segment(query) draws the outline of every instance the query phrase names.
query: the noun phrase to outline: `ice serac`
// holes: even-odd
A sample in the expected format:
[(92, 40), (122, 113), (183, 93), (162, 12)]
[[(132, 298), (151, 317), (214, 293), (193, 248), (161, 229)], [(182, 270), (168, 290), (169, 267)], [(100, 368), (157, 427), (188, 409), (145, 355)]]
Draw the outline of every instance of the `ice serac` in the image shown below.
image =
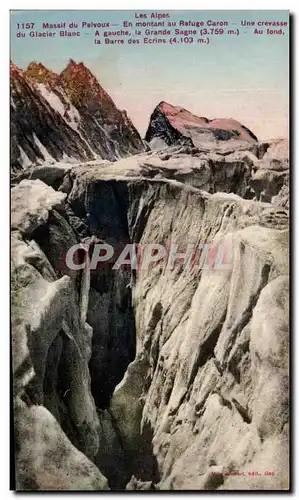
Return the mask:
[(261, 159), (255, 165), (255, 171), (252, 176), (251, 185), (252, 187), (258, 195), (263, 197), (264, 201), (271, 201), (275, 204), (288, 209), (289, 207), (289, 142), (285, 139), (272, 140), (268, 145), (267, 150)]
[(80, 305), (87, 301), (83, 294), (88, 294), (89, 278), (85, 273), (81, 275), (68, 269), (65, 262), (66, 251), (77, 241), (76, 235), (63, 216), (64, 208), (61, 201), (65, 198), (39, 180), (22, 182), (12, 190), (12, 203), (14, 212), (12, 237), (12, 270), (11, 279), (12, 301), (12, 333), (15, 455), (16, 465), (16, 490), (96, 490), (108, 489), (107, 481), (92, 461), (99, 452), (99, 421), (90, 389), (90, 379), (88, 364), (91, 353), (92, 329), (86, 322), (86, 314)]
[(52, 164), (59, 161), (74, 162), (92, 160), (96, 158), (112, 161), (123, 156), (131, 155), (145, 150), (145, 146), (137, 131), (124, 111), (118, 110), (110, 97), (83, 63), (77, 64), (72, 60), (61, 74), (57, 74), (40, 63), (32, 62), (24, 72), (11, 63), (11, 164), (13, 173), (36, 164), (47, 163)]
[(150, 118), (150, 122), (144, 139), (154, 145), (157, 139), (163, 140), (167, 146), (182, 144), (192, 145), (197, 147), (221, 141), (245, 141), (250, 143), (257, 142), (257, 137), (246, 127), (235, 120), (230, 118), (223, 118), (211, 120), (205, 117), (198, 117), (182, 107), (172, 105), (162, 101), (155, 108)]

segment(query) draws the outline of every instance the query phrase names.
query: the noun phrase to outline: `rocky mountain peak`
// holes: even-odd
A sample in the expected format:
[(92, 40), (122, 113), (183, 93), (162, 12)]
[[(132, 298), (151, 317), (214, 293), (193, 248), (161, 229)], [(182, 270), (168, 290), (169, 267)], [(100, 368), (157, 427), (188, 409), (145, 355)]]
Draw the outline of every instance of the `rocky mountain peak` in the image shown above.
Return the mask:
[(10, 78), (18, 77), (22, 76), (23, 72), (20, 68), (18, 68), (11, 60), (10, 62)]
[(84, 74), (88, 74), (89, 76), (93, 76), (89, 69), (86, 67), (82, 61), (78, 63), (77, 63), (72, 59), (70, 59), (66, 67), (63, 71), (62, 73), (67, 74), (65, 73), (72, 74), (81, 74), (81, 76)]
[(26, 76), (27, 76), (37, 82), (52, 86), (55, 85), (59, 85), (59, 75), (53, 71), (45, 67), (42, 63), (33, 61), (29, 64), (25, 72)]
[(180, 123), (189, 121), (192, 124), (205, 125), (211, 121), (205, 117), (199, 117), (193, 114), (189, 111), (182, 107), (178, 106), (174, 106), (164, 101), (163, 101), (156, 107), (168, 117), (172, 117), (170, 118), (177, 123), (177, 126), (180, 126)]
[(166, 145), (174, 145), (180, 143), (185, 143), (197, 147), (202, 146), (206, 143), (212, 143), (232, 140), (236, 141), (256, 142), (257, 138), (252, 131), (237, 121), (231, 118), (219, 118), (209, 119), (205, 117), (195, 115), (181, 106), (175, 106), (162, 100), (155, 108), (151, 116), (149, 126), (145, 138), (149, 142), (156, 138), (162, 139)]
[[(69, 67), (76, 66), (77, 66), (77, 64), (71, 57), (67, 66), (67, 67), (71, 66)], [(82, 62), (81, 64), (83, 64)]]
[(108, 94), (101, 86), (96, 78), (84, 64), (83, 62), (77, 63), (71, 59), (65, 69), (60, 74), (63, 84), (66, 88), (73, 104), (80, 107), (83, 106), (87, 107), (91, 106), (95, 107), (97, 105), (110, 111), (116, 108), (112, 100)]

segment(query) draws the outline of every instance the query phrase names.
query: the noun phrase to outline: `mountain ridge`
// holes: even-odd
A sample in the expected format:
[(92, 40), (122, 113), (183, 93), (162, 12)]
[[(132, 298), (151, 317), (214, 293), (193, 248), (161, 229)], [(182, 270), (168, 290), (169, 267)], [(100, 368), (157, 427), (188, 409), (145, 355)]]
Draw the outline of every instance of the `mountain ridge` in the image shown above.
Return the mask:
[(135, 154), (145, 150), (145, 145), (137, 130), (124, 112), (118, 109), (109, 95), (101, 86), (90, 70), (80, 63), (71, 60), (66, 68), (59, 74), (45, 67), (42, 63), (34, 62), (30, 63), (26, 69), (22, 70), (11, 61), (11, 161), (12, 171), (16, 172), (33, 165), (48, 161), (53, 163), (67, 160), (71, 162), (86, 161), (97, 159), (112, 161), (122, 157)]

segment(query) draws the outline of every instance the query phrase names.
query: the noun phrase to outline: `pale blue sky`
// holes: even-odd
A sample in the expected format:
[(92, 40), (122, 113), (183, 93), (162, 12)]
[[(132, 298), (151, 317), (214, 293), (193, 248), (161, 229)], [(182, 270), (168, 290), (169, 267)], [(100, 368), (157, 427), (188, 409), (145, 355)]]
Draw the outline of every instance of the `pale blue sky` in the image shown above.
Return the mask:
[[(88, 66), (121, 109), (125, 109), (141, 133), (145, 132), (150, 114), (157, 103), (162, 100), (185, 107), (196, 114), (210, 118), (221, 117), (234, 117), (250, 128), (261, 138), (288, 135), (289, 47), (288, 28), (284, 28), (285, 36), (242, 34), (238, 37), (230, 35), (215, 36), (209, 45), (168, 45), (94, 45), (93, 40), (93, 30), (82, 31), (81, 38), (16, 38), (16, 23), (33, 22), (40, 26), (42, 22), (54, 23), (71, 20), (75, 22), (88, 21), (101, 22), (108, 21), (118, 23), (133, 16), (133, 11), (13, 11), (11, 17), (11, 57), (15, 64), (23, 69), (32, 61), (39, 61), (56, 72), (60, 72), (71, 58)], [(242, 19), (251, 20), (288, 21), (288, 11), (171, 11), (171, 20), (226, 20), (239, 24)]]

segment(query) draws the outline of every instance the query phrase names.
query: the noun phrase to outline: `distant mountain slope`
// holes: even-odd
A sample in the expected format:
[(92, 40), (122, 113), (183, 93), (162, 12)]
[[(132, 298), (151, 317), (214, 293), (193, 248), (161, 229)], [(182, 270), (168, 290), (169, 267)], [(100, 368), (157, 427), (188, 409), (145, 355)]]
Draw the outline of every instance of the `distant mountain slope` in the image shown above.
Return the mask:
[(76, 64), (72, 59), (63, 72), (59, 75), (48, 69), (40, 63), (31, 63), (24, 72), (11, 63), (11, 165), (12, 171), (17, 171), (26, 167), (46, 161), (84, 161), (94, 159), (98, 157), (112, 161), (121, 157), (135, 154), (145, 149), (142, 139), (125, 112), (118, 110), (110, 97), (83, 63)]
[(205, 143), (221, 141), (238, 140), (236, 141), (256, 142), (258, 139), (249, 129), (234, 119), (226, 118), (209, 120), (205, 117), (198, 117), (187, 110), (178, 106), (174, 106), (162, 101), (155, 108), (150, 118), (150, 122), (144, 139), (149, 142), (159, 138), (163, 140), (166, 145), (173, 145), (181, 143), (193, 145), (199, 147)]

